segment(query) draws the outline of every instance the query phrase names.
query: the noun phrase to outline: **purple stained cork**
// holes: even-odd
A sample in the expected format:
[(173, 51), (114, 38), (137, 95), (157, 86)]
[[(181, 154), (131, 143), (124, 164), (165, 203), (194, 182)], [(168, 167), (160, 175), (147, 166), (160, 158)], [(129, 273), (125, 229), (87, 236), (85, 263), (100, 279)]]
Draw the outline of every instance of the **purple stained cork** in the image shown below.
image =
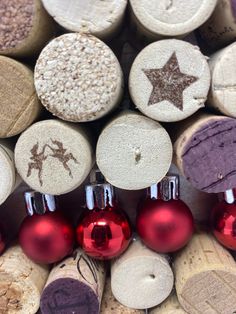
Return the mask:
[(232, 11), (235, 18), (236, 18), (236, 0), (231, 0)]
[(236, 187), (236, 120), (232, 118), (223, 118), (221, 119), (213, 119), (209, 120), (191, 136), (184, 147), (181, 158), (182, 158), (182, 165), (184, 174), (192, 184), (195, 187), (200, 190), (210, 193), (218, 193)]

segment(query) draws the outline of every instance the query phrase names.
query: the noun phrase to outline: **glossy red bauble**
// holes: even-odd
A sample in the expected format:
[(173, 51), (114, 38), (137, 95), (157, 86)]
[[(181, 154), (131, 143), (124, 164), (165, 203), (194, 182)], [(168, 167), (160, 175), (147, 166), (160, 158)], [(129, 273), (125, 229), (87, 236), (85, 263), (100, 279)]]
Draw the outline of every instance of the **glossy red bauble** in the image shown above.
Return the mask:
[(154, 200), (148, 198), (143, 203), (138, 213), (136, 223), (137, 231), (143, 242), (150, 248), (158, 252), (167, 253), (176, 251), (186, 245), (192, 235), (194, 228), (193, 218), (191, 212), (185, 203), (180, 200), (173, 200), (165, 201), (160, 199)]
[(74, 237), (74, 232), (72, 227), (70, 223), (62, 216), (60, 212), (56, 211), (57, 212), (47, 212), (42, 215), (35, 215), (26, 217), (21, 226), (19, 234), (19, 242), (23, 250), (28, 257), (34, 261), (38, 263), (43, 263), (47, 264), (56, 262), (62, 259), (67, 255), (71, 253), (73, 247)]
[(79, 244), (85, 252), (85, 253), (94, 258), (99, 259), (110, 259), (115, 257), (121, 254), (128, 247), (132, 234), (130, 225), (128, 220), (125, 214), (120, 210), (113, 207), (107, 207), (104, 209), (99, 209), (87, 210), (85, 214), (81, 220), (77, 228), (77, 240)]
[(218, 241), (226, 247), (233, 250), (236, 250), (236, 205), (235, 203), (231, 204), (229, 204), (224, 201), (222, 201), (212, 210), (211, 217), (211, 226), (214, 234)]

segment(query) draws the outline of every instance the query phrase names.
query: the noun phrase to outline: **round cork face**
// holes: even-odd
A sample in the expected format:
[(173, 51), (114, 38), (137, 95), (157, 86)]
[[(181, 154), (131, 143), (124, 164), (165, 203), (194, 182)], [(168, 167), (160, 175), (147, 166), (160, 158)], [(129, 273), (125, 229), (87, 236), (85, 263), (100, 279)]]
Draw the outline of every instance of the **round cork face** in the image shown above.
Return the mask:
[(199, 1), (191, 0), (144, 0), (130, 0), (131, 7), (134, 14), (138, 20), (141, 25), (149, 31), (154, 34), (166, 36), (171, 36), (184, 35), (196, 29), (208, 19), (212, 13), (217, 3), (217, 0), (197, 0)]
[(92, 168), (93, 162), (92, 150), (88, 141), (81, 129), (73, 128), (69, 125), (63, 122), (55, 120), (46, 120), (34, 124), (23, 133), (18, 140), (15, 149), (15, 162), (19, 173), (24, 181), (32, 188), (42, 193), (57, 195), (69, 192), (79, 186), (85, 179)]
[(1, 37), (0, 46), (0, 51), (4, 52), (5, 51), (16, 47), (20, 45), (24, 42), (24, 40), (28, 37), (33, 25), (34, 9), (34, 0), (0, 0), (0, 39)]
[(18, 134), (28, 127), (36, 118), (41, 110), (41, 106), (37, 97), (34, 85), (33, 72), (25, 66), (17, 61), (6, 57), (0, 56), (0, 66), (1, 70), (0, 75), (0, 126), (1, 124), (0, 133), (0, 138), (10, 137)]
[(129, 86), (130, 94), (135, 104), (142, 113), (158, 121), (169, 122), (178, 121), (186, 118), (194, 113), (199, 109), (204, 106), (210, 85), (210, 72), (208, 64), (205, 57), (203, 56), (198, 47), (194, 46), (189, 43), (179, 40), (172, 39), (168, 40), (162, 40), (151, 44), (142, 50), (135, 60), (132, 66), (129, 78)]
[(37, 62), (35, 69), (35, 84), (38, 95), (43, 104), (50, 112), (64, 120), (75, 122), (81, 122), (95, 120), (103, 116), (113, 109), (118, 104), (122, 91), (122, 74), (120, 66), (117, 59), (108, 46), (98, 39), (91, 35), (83, 34), (70, 33), (57, 38), (50, 42), (43, 50)]
[(0, 171), (1, 175), (0, 186), (0, 204), (2, 204), (10, 194), (15, 184), (16, 177), (14, 164), (13, 161), (13, 157), (9, 152), (7, 148), (0, 144)]

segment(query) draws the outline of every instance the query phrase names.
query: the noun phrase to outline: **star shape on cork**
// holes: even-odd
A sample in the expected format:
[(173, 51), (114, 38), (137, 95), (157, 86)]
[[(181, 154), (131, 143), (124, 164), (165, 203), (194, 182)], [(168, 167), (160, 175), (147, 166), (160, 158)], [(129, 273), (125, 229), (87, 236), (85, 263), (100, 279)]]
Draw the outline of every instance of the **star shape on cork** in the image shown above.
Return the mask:
[(177, 108), (183, 112), (183, 91), (193, 83), (199, 79), (196, 77), (185, 74), (180, 71), (178, 60), (175, 51), (171, 56), (167, 62), (162, 68), (158, 69), (143, 69), (143, 71), (153, 86), (153, 90), (149, 99), (148, 106), (150, 106), (166, 100), (170, 102)]

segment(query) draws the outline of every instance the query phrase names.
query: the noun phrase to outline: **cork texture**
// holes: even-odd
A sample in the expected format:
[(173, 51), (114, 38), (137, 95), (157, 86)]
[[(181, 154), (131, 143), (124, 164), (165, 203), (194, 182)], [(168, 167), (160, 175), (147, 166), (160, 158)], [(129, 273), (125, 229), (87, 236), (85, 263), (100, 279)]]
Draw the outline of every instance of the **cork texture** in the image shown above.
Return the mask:
[(175, 292), (171, 292), (173, 293), (159, 306), (149, 310), (149, 313), (152, 314), (187, 314), (181, 306), (178, 300)]

